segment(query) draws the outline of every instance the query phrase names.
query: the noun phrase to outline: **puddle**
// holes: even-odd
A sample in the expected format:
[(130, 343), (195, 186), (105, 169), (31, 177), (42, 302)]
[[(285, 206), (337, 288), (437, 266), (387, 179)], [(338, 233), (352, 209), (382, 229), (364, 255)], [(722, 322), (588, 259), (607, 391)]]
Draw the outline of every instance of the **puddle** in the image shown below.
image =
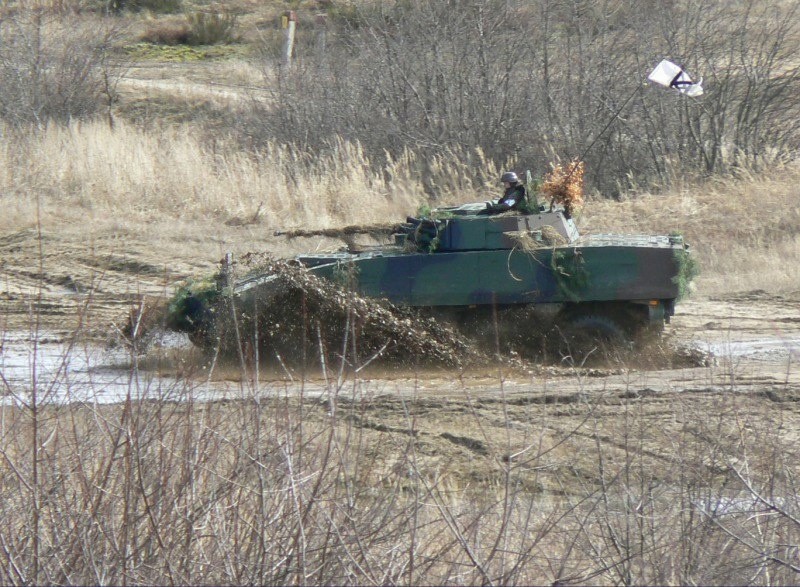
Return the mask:
[(696, 343), (697, 348), (702, 351), (710, 353), (717, 357), (745, 358), (758, 361), (800, 361), (800, 337), (773, 338), (739, 341), (709, 342), (702, 342)]
[[(252, 382), (224, 381), (210, 381), (205, 378), (186, 378), (132, 367), (133, 362), (126, 348), (106, 348), (96, 343), (82, 343), (70, 345), (68, 333), (40, 332), (37, 345), (31, 341), (29, 333), (16, 331), (0, 334), (0, 403), (7, 405), (25, 405), (30, 403), (34, 388), (39, 403), (62, 404), (75, 403), (116, 403), (127, 399), (172, 401), (268, 398), (302, 394), (311, 397), (325, 397), (331, 393), (336, 394), (336, 382), (326, 385), (322, 379), (299, 381), (264, 381), (254, 386)], [(496, 391), (496, 380), (492, 378), (483, 383), (466, 381), (447, 370), (432, 379), (412, 375), (388, 377), (374, 376), (350, 380), (339, 388), (346, 396), (361, 397), (384, 394), (433, 395), (452, 393), (468, 388), (489, 393)], [(800, 336), (781, 334), (775, 337), (740, 341), (695, 341), (695, 347), (721, 358), (729, 357), (750, 361), (754, 364), (800, 364)], [(534, 380), (516, 382), (509, 379), (504, 382), (507, 391), (528, 394), (542, 391)], [(178, 347), (192, 344), (180, 337), (165, 343)], [(656, 373), (641, 372), (642, 377), (651, 378)]]
[[(228, 399), (254, 396), (252, 388), (238, 382), (195, 381), (133, 368), (131, 355), (123, 348), (109, 349), (93, 343), (69, 344), (67, 337), (56, 332), (41, 332), (35, 345), (28, 333), (13, 332), (3, 334), (0, 341), (0, 401), (4, 404), (30, 404), (33, 389), (37, 394), (37, 403), (65, 404), (77, 402), (88, 403), (114, 403), (130, 399), (172, 401)], [(271, 386), (259, 386), (259, 393), (275, 395), (278, 388)]]

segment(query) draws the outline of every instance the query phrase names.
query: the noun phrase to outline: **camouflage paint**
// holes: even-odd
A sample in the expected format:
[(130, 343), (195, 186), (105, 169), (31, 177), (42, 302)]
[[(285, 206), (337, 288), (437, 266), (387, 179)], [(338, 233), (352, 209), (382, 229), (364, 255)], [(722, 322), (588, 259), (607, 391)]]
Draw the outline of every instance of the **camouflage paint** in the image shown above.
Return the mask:
[[(300, 257), (301, 262), (311, 267), (318, 266), (314, 273), (331, 280), (338, 264), (354, 264), (357, 270), (357, 291), (364, 296), (386, 298), (393, 302), (414, 306), (462, 306), (497, 303), (512, 304), (665, 299), (677, 298), (678, 289), (672, 278), (678, 273), (672, 246), (647, 247), (634, 245), (600, 246), (574, 246), (528, 251), (513, 249), (431, 253), (378, 253)], [(559, 253), (569, 260), (579, 259), (585, 277), (573, 288), (566, 287), (573, 275), (563, 273), (553, 266), (553, 255)]]
[[(669, 320), (679, 293), (680, 260), (690, 254), (681, 237), (600, 235), (580, 238), (573, 222), (558, 211), (494, 216), (476, 215), (473, 211), (445, 219), (409, 219), (396, 236), (396, 243), (370, 252), (298, 256), (297, 260), (318, 276), (335, 281), (347, 280), (353, 289), (364, 296), (387, 299), (397, 304), (413, 306), (468, 308), (481, 305), (560, 304), (562, 309), (575, 310), (585, 303), (595, 313), (599, 304), (610, 303), (612, 312), (622, 304), (633, 304), (637, 314), (654, 326)], [(243, 303), (253, 299), (269, 304), (271, 276), (258, 274), (246, 276), (235, 283), (231, 292)], [(548, 240), (565, 243), (552, 247), (544, 244)], [(520, 236), (524, 236), (528, 249), (521, 246)], [(545, 237), (545, 232), (555, 232), (555, 236)]]

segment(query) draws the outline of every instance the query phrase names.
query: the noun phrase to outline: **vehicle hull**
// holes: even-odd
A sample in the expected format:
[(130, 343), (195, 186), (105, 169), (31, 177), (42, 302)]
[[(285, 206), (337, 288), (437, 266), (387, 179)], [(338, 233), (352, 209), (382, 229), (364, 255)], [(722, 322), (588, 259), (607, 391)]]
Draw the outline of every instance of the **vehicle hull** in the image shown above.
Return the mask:
[(617, 238), (617, 245), (600, 240), (553, 248), (463, 251), (428, 254), (379, 253), (302, 256), (297, 259), (320, 277), (336, 279), (350, 271), (355, 291), (364, 296), (387, 299), (393, 303), (412, 306), (465, 306), (491, 304), (577, 303), (582, 302), (674, 300), (678, 295), (676, 251), (684, 250), (682, 245), (671, 244), (667, 238), (640, 240), (630, 237), (626, 243)]

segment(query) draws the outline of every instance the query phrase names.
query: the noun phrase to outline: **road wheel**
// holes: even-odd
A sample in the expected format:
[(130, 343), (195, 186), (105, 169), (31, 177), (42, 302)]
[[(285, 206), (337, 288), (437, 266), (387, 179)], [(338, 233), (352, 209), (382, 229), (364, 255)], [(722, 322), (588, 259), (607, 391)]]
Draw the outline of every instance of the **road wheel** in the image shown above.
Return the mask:
[(563, 321), (558, 330), (558, 334), (560, 338), (558, 352), (562, 360), (566, 360), (578, 365), (582, 365), (588, 362), (612, 362), (620, 360), (632, 347), (632, 340), (620, 321), (610, 316), (594, 314), (582, 314), (569, 317)]

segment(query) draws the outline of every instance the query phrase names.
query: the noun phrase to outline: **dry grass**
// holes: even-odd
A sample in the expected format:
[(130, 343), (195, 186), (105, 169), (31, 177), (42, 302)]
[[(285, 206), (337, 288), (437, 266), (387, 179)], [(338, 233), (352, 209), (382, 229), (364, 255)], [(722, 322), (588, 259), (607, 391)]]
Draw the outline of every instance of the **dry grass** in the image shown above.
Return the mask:
[(185, 125), (145, 130), (120, 122), (112, 129), (103, 122), (75, 123), (67, 127), (52, 125), (40, 132), (4, 133), (14, 137), (0, 148), (0, 190), (10, 208), (2, 221), (5, 228), (32, 223), (31, 212), (37, 199), (45, 214), (68, 218), (83, 217), (87, 214), (133, 223), (167, 220), (223, 222), (256, 218), (266, 229), (295, 227), (321, 228), (348, 223), (375, 223), (412, 214), (423, 200), (424, 187), (418, 171), (423, 164), (427, 169), (428, 187), (441, 195), (441, 201), (461, 201), (497, 195), (482, 193), (487, 184), (495, 190), (498, 167), (485, 159), (480, 151), (424, 160), (410, 150), (377, 171), (358, 145), (340, 139), (323, 154), (312, 156), (285, 145), (270, 144), (260, 152), (245, 152), (222, 139), (211, 143), (201, 141), (192, 127)]
[(251, 218), (261, 208), (265, 228), (293, 226), (325, 227), (346, 220), (371, 223), (417, 207), (419, 195), (399, 183), (409, 181), (408, 170), (394, 170), (406, 174), (389, 187), (373, 170), (357, 145), (341, 141), (326, 154), (313, 159), (286, 146), (272, 145), (259, 154), (245, 153), (222, 141), (212, 145), (202, 144), (189, 127), (145, 131), (120, 123), (112, 130), (105, 124), (98, 122), (59, 127), (54, 125), (39, 133), (24, 134), (4, 143), (0, 156), (3, 168), (0, 177), (0, 189), (14, 209), (13, 221), (5, 217), (6, 227), (17, 224), (30, 211), (32, 202), (39, 196), (43, 208), (60, 214), (71, 206), (79, 216), (88, 212), (133, 222), (167, 218), (225, 221), (240, 216)]
[[(792, 584), (795, 546), (800, 538), (794, 484), (797, 456), (794, 412), (776, 413), (772, 402), (793, 400), (778, 390), (773, 398), (706, 392), (645, 398), (632, 387), (631, 394), (559, 395), (543, 387), (525, 395), (472, 396), (467, 389), (443, 398), (375, 394), (361, 382), (325, 386), (321, 399), (284, 397), (278, 386), (243, 387), (236, 401), (200, 403), (187, 381), (168, 386), (149, 385), (133, 371), (129, 400), (114, 406), (73, 405), (3, 409), (0, 425), (4, 466), (0, 472), (0, 510), (3, 516), (0, 576), (3, 582), (171, 584), (175, 583), (384, 584), (721, 583)], [(41, 403), (57, 385), (58, 375), (33, 387)], [(728, 381), (724, 372), (708, 373), (709, 380)]]
[(698, 281), (698, 287), (704, 295), (717, 295), (740, 291), (764, 290), (770, 292), (797, 292), (800, 288), (800, 235), (796, 232), (775, 243), (762, 245), (745, 243), (735, 243), (729, 246), (722, 243), (708, 243), (706, 251), (698, 251), (698, 255), (708, 268), (705, 275), (701, 275)]
[(743, 174), (737, 179), (716, 179), (685, 186), (665, 193), (633, 195), (621, 202), (594, 199), (588, 202), (579, 220), (583, 232), (682, 233), (701, 263), (701, 274), (698, 283), (699, 292), (708, 295), (751, 289), (762, 289), (774, 292), (799, 290), (800, 280), (797, 268), (800, 261), (798, 243), (800, 226), (800, 162), (778, 167), (769, 173)]
[[(479, 150), (424, 160), (411, 151), (377, 170), (356, 144), (340, 140), (325, 153), (313, 158), (290, 147), (272, 144), (260, 153), (246, 152), (223, 140), (204, 144), (187, 125), (144, 130), (121, 122), (112, 130), (102, 121), (64, 126), (52, 125), (40, 132), (3, 132), (8, 138), (0, 148), (0, 195), (4, 208), (0, 229), (6, 231), (34, 225), (38, 206), (46, 228), (57, 232), (86, 231), (144, 237), (162, 243), (164, 251), (180, 256), (185, 241), (197, 240), (208, 261), (216, 261), (226, 250), (247, 251), (276, 229), (312, 228), (400, 221), (424, 202), (425, 188), (441, 195), (433, 204), (473, 201), (492, 198), (501, 166), (485, 158)], [(701, 262), (700, 292), (711, 295), (737, 289), (797, 290), (798, 238), (800, 231), (800, 167), (791, 163), (768, 175), (744, 175), (738, 179), (716, 180), (685, 186), (666, 193), (633, 195), (621, 202), (591, 199), (578, 219), (583, 232), (668, 233), (677, 231), (685, 235)]]

